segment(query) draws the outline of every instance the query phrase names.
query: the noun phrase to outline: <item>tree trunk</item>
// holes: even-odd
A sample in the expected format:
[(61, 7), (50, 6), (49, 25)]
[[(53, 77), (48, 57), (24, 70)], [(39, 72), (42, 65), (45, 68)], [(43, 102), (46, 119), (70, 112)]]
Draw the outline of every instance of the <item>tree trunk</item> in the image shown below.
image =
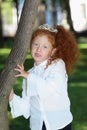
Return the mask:
[(7, 60), (4, 68), (0, 76), (0, 130), (9, 130), (8, 123), (7, 113), (8, 99), (10, 92), (16, 79), (15, 78), (15, 74), (14, 69), (17, 64), (24, 63), (28, 48), (29, 48), (30, 39), (32, 34), (33, 28), (35, 22), (35, 18), (37, 14), (38, 6), (40, 2), (40, 0), (25, 0), (25, 1), (24, 5), (23, 10), (19, 24), (17, 32), (15, 37), (14, 44), (10, 53)]
[(64, 1), (65, 3), (65, 9), (67, 12), (67, 21), (70, 26), (70, 30), (74, 32), (73, 23), (72, 24), (71, 12), (70, 7), (69, 0)]
[(3, 1), (0, 0), (0, 47), (1, 49), (4, 45), (2, 44), (4, 44), (3, 40), (3, 36), (2, 27), (2, 20), (1, 7), (1, 2)]

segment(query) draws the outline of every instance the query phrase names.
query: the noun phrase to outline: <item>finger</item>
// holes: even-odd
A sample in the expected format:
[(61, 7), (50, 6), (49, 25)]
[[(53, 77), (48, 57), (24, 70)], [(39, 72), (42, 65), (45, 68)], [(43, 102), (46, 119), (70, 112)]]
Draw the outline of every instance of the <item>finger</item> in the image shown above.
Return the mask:
[(22, 64), (18, 64), (19, 66), (24, 67), (24, 65)]
[(14, 76), (17, 77), (15, 78), (23, 76), (20, 74), (18, 74)]
[(21, 73), (21, 69), (19, 69), (15, 68), (14, 70)]
[(25, 65), (21, 64), (21, 69), (24, 70), (24, 66)]
[(18, 63), (17, 67), (22, 70), (24, 70), (24, 65), (22, 64), (19, 65)]
[(22, 65), (18, 64), (17, 67), (21, 69), (22, 67)]

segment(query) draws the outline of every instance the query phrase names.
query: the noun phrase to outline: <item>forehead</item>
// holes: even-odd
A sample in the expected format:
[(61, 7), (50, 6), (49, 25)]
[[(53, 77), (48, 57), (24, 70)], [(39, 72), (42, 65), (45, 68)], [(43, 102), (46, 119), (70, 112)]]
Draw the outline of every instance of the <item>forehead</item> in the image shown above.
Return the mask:
[(36, 37), (33, 39), (33, 43), (34, 42), (42, 43), (51, 44), (50, 40), (49, 39), (46, 35), (41, 35)]
[[(42, 30), (38, 29), (35, 31), (34, 32), (31, 39), (31, 44), (29, 45), (32, 45), (33, 41), (36, 41), (34, 40), (39, 39), (39, 37), (42, 39), (44, 39), (45, 43), (46, 41), (45, 40), (49, 41), (49, 42), (54, 48), (55, 44), (55, 33), (51, 32), (50, 32), (47, 30)], [(42, 38), (43, 36), (44, 38)]]

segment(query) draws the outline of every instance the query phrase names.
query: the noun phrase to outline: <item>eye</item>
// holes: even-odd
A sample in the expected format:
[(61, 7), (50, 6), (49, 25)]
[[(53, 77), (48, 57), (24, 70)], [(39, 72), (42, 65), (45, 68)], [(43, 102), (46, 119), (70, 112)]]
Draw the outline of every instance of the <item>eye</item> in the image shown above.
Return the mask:
[(44, 46), (44, 48), (49, 48), (46, 46)]
[(45, 49), (49, 49), (52, 48), (48, 45), (44, 45), (43, 48)]
[(33, 43), (34, 46), (38, 46), (38, 43)]

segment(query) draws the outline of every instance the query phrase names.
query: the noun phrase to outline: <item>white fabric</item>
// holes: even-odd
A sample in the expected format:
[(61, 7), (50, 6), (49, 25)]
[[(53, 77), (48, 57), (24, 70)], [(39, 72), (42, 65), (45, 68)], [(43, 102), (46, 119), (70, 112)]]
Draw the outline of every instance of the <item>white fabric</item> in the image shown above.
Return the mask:
[(26, 118), (30, 117), (30, 126), (31, 130), (41, 130), (42, 128), (43, 121), (45, 122), (46, 128), (48, 130), (56, 130), (61, 129), (67, 125), (72, 122), (72, 115), (70, 111), (70, 102), (67, 91), (67, 82), (68, 78), (63, 60), (60, 59), (54, 63), (50, 64), (47, 69), (45, 69), (46, 67), (47, 61), (45, 61), (39, 65), (38, 66), (34, 65), (34, 66), (29, 72), (28, 78), (23, 80), (23, 88), (22, 97), (15, 95), (12, 101), (10, 102), (11, 112), (14, 118), (15, 117), (22, 115)]

